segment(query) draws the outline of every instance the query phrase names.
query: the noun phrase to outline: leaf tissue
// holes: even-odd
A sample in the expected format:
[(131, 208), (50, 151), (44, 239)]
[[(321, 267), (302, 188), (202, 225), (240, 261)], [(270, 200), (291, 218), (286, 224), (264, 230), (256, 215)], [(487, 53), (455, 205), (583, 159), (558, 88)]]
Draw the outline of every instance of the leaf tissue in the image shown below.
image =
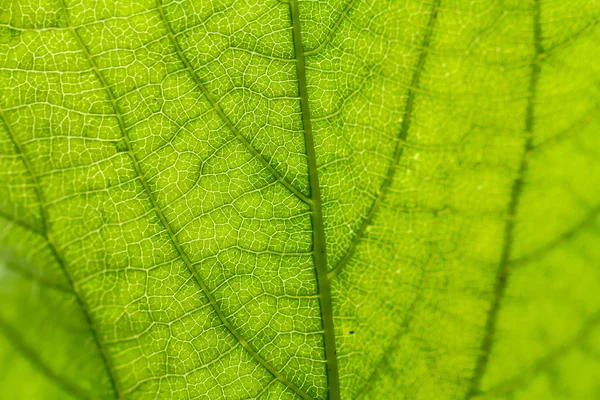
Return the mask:
[(600, 1), (584, 0), (0, 0), (0, 399), (128, 399), (481, 400), (600, 399)]

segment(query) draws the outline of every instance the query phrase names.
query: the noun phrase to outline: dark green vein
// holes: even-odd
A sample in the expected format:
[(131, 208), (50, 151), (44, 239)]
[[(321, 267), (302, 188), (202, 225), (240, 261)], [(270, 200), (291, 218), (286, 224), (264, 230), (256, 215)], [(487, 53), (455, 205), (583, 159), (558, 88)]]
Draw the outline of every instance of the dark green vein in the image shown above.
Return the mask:
[(39, 203), (43, 236), (46, 240), (52, 254), (57, 261), (64, 273), (70, 287), (75, 295), (75, 298), (92, 333), (92, 337), (99, 351), (108, 374), (111, 387), (115, 394), (119, 397), (119, 389), (116, 383), (112, 367), (105, 349), (98, 336), (97, 330), (88, 312), (84, 301), (75, 288), (74, 282), (65, 262), (59, 253), (49, 222), (49, 218), (44, 194), (38, 178), (23, 149), (6, 117), (4, 110), (0, 106), (0, 116), (15, 147), (26, 169), (34, 184)]
[(321, 198), (317, 167), (316, 154), (311, 121), (306, 76), (306, 67), (301, 32), (301, 25), (298, 4), (298, 0), (290, 0), (289, 4), (292, 23), (294, 48), (296, 59), (298, 83), (301, 105), (306, 149), (308, 161), (310, 186), (312, 203), (313, 251), (320, 301), (320, 305), (324, 335), (325, 355), (327, 366), (328, 392), (330, 400), (340, 400), (340, 393), (339, 370), (336, 350), (331, 289), (328, 273), (326, 250), (326, 242), (323, 221)]
[[(8, 258), (4, 257), (5, 264), (6, 268), (24, 278), (37, 283), (43, 286), (52, 288), (56, 290), (71, 294), (75, 294), (70, 288), (64, 287), (58, 284), (46, 280), (42, 277), (35, 274), (27, 268), (20, 265), (21, 263), (14, 260), (13, 261), (10, 256)], [(40, 236), (45, 240), (45, 235), (42, 230), (14, 217), (14, 216), (4, 212), (5, 211), (0, 210), (0, 217), (21, 228)]]
[(534, 111), (542, 59), (544, 52), (541, 42), (542, 36), (540, 18), (540, 0), (534, 0), (533, 27), (533, 42), (534, 52), (532, 60), (531, 72), (528, 91), (529, 91), (528, 101), (525, 116), (525, 141), (517, 176), (513, 183), (507, 213), (507, 220), (504, 231), (504, 242), (496, 278), (494, 295), (487, 319), (479, 355), (466, 397), (468, 399), (475, 395), (478, 391), (487, 367), (503, 297), (505, 293), (514, 241), (516, 216), (524, 184), (524, 177), (527, 172), (528, 164), (528, 157), (533, 148)]
[(0, 320), (0, 332), (13, 347), (17, 351), (36, 369), (48, 379), (55, 383), (66, 392), (80, 399), (94, 399), (94, 397), (76, 384), (66, 379), (58, 374), (40, 358), (36, 351), (23, 341), (18, 332), (14, 331), (10, 325), (1, 319)]
[(509, 393), (531, 381), (534, 377), (541, 373), (558, 360), (567, 355), (583, 343), (594, 331), (600, 323), (600, 312), (596, 312), (582, 324), (582, 328), (569, 340), (540, 359), (524, 371), (519, 372), (517, 376), (485, 392), (476, 393), (477, 399), (481, 399)]
[(533, 154), (545, 148), (553, 143), (557, 143), (568, 138), (573, 136), (587, 128), (590, 124), (597, 121), (600, 114), (600, 103), (593, 107), (580, 119), (572, 124), (566, 129), (546, 139), (539, 142), (533, 146), (532, 153)]
[(11, 223), (31, 232), (41, 235), (43, 235), (43, 231), (40, 229), (26, 222), (15, 217), (15, 216), (5, 212), (2, 210), (0, 210), (0, 218), (2, 218), (10, 222)]
[(75, 295), (74, 291), (70, 287), (66, 287), (59, 284), (55, 282), (50, 281), (42, 277), (35, 274), (29, 269), (10, 259), (6, 260), (5, 258), (5, 268), (13, 273), (17, 275), (21, 278), (46, 288), (48, 288), (64, 293), (71, 295)]
[(510, 261), (511, 265), (523, 264), (531, 260), (539, 258), (555, 249), (564, 243), (572, 239), (579, 233), (594, 224), (597, 220), (600, 213), (600, 206), (597, 206), (587, 213), (582, 220), (570, 229), (560, 235), (554, 240), (548, 243), (534, 251), (522, 257)]
[[(355, 398), (354, 400), (362, 400), (372, 389), (376, 380), (381, 376), (386, 367), (400, 345), (402, 336), (407, 332), (413, 319), (415, 309), (422, 299), (424, 293), (422, 289), (426, 279), (427, 270), (425, 269), (418, 285), (416, 289), (417, 294), (411, 303), (405, 315), (396, 335), (391, 342), (385, 349), (383, 353), (383, 356), (367, 380), (365, 385)], [(431, 257), (425, 265), (424, 269), (431, 259)]]
[(418, 59), (415, 71), (413, 75), (406, 103), (404, 116), (398, 138), (392, 161), (385, 178), (378, 192), (375, 200), (365, 219), (357, 231), (347, 251), (340, 261), (329, 273), (330, 280), (341, 272), (352, 258), (356, 250), (358, 243), (363, 237), (368, 227), (371, 223), (379, 208), (383, 204), (383, 200), (387, 192), (393, 181), (400, 160), (411, 123), (415, 97), (420, 84), (420, 80), (427, 57), (434, 26), (436, 21), (441, 0), (436, 0), (433, 5), (421, 47), (422, 49)]
[(312, 398), (266, 361), (234, 327), (221, 310), (216, 299), (198, 273), (180, 243), (162, 209), (159, 205), (152, 191), (148, 182), (145, 178), (132, 146), (122, 114), (119, 109), (117, 99), (111, 88), (79, 34), (70, 21), (68, 10), (63, 0), (62, 1), (66, 21), (69, 28), (88, 61), (93, 72), (106, 92), (114, 109), (123, 140), (135, 171), (144, 191), (163, 227), (167, 233), (179, 256), (202, 291), (220, 320), (227, 329), (250, 355), (255, 360), (273, 375), (305, 400), (312, 400)]
[(241, 141), (244, 145), (263, 165), (273, 176), (291, 192), (301, 200), (307, 204), (311, 204), (311, 199), (306, 196), (283, 177), (250, 142), (241, 133), (225, 113), (195, 72), (180, 46), (171, 27), (166, 18), (163, 7), (162, 0), (156, 0), (156, 6), (167, 32), (170, 41), (174, 47), (178, 57), (185, 67), (195, 84), (200, 90), (222, 120), (237, 139)]
[(595, 19), (591, 21), (581, 29), (573, 34), (566, 40), (560, 43), (555, 45), (551, 48), (543, 50), (545, 51), (543, 57), (545, 58), (575, 43), (579, 39), (586, 36), (588, 34), (593, 33), (594, 29), (599, 25), (600, 19)]
[(347, 5), (338, 18), (330, 30), (328, 34), (322, 43), (321, 43), (315, 48), (311, 50), (303, 52), (306, 57), (307, 56), (314, 55), (320, 52), (332, 39), (335, 35), (336, 31), (347, 16), (349, 12), (352, 8), (357, 0), (351, 0)]

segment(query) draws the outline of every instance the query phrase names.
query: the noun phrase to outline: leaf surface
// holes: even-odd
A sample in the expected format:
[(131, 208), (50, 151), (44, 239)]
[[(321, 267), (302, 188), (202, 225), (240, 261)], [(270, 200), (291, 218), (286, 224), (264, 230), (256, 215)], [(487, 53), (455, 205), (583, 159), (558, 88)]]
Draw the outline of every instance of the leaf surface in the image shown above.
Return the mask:
[(50, 0), (16, 0), (0, 4), (0, 390), (0, 397), (15, 399), (118, 399), (587, 399), (600, 397), (600, 162), (600, 62), (600, 4), (590, 1), (529, 0), (331, 1), (138, 0), (129, 2)]

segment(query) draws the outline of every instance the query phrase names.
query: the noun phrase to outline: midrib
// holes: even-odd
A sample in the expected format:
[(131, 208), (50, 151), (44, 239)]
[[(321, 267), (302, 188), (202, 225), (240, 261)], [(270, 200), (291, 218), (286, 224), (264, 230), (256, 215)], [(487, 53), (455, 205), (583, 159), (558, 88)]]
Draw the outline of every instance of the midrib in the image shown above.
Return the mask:
[(289, 0), (292, 23), (294, 48), (296, 59), (298, 83), (308, 164), (311, 196), (311, 213), (313, 232), (313, 255), (315, 263), (323, 328), (328, 385), (328, 399), (333, 400), (340, 400), (340, 391), (339, 372), (336, 349), (333, 316), (331, 289), (328, 273), (326, 250), (326, 242), (323, 223), (320, 188), (319, 184), (315, 148), (311, 120), (306, 78), (305, 54), (302, 42), (300, 18), (298, 4), (298, 0)]

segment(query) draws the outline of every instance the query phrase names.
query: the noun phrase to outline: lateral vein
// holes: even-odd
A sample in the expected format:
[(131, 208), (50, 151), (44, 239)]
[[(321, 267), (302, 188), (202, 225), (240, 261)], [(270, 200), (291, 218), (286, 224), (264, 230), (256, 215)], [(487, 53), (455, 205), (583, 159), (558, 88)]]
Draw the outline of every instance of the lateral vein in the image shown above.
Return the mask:
[(113, 369), (105, 348), (100, 340), (95, 326), (88, 312), (84, 301), (76, 289), (73, 278), (58, 250), (58, 246), (55, 242), (50, 226), (45, 197), (37, 176), (31, 164), (25, 154), (20, 143), (6, 117), (4, 110), (0, 106), (0, 116), (7, 130), (9, 136), (14, 144), (17, 151), (21, 158), (24, 165), (34, 184), (35, 191), (38, 198), (41, 216), (42, 235), (45, 239), (52, 254), (63, 271), (66, 279), (82, 312), (84, 317), (90, 328), (94, 342), (97, 346), (103, 362), (106, 368), (111, 386), (116, 395), (119, 396), (119, 388), (114, 377)]
[(554, 240), (546, 244), (526, 255), (516, 259), (510, 260), (510, 263), (512, 267), (525, 263), (536, 258), (541, 257), (564, 243), (569, 241), (581, 232), (594, 225), (600, 213), (600, 204), (588, 212), (581, 221), (568, 230), (563, 233)]
[(307, 56), (314, 55), (320, 52), (332, 39), (334, 37), (337, 30), (341, 24), (346, 18), (349, 12), (352, 8), (357, 0), (350, 0), (349, 2), (340, 15), (330, 30), (328, 34), (324, 40), (315, 48), (311, 50), (304, 52), (305, 57)]
[(385, 349), (382, 357), (373, 371), (366, 381), (366, 384), (354, 399), (355, 400), (361, 400), (373, 389), (374, 383), (380, 376), (386, 365), (389, 365), (390, 361), (394, 354), (401, 344), (401, 339), (407, 332), (414, 318), (414, 311), (421, 302), (423, 298), (423, 291), (421, 290), (425, 282), (427, 270), (425, 270), (421, 278), (417, 288), (417, 293), (406, 312), (394, 339)]
[(19, 226), (24, 229), (36, 234), (44, 236), (44, 232), (40, 229), (16, 217), (15, 216), (5, 212), (2, 210), (0, 210), (0, 218), (2, 218), (6, 220), (15, 225)]
[(555, 362), (568, 354), (579, 346), (589, 337), (593, 334), (600, 324), (600, 312), (597, 312), (585, 321), (584, 321), (581, 328), (571, 339), (566, 341), (562, 345), (551, 351), (541, 358), (536, 362), (513, 378), (485, 392), (476, 394), (478, 400), (512, 392), (526, 383), (542, 372)]
[(18, 333), (7, 323), (4, 320), (0, 319), (0, 332), (13, 347), (17, 351), (22, 354), (24, 358), (28, 360), (32, 365), (37, 370), (48, 379), (56, 383), (64, 390), (77, 398), (92, 400), (94, 397), (76, 384), (67, 380), (51, 369), (29, 345), (25, 343)]
[(534, 112), (542, 57), (544, 56), (544, 49), (541, 44), (542, 36), (540, 17), (540, 0), (534, 0), (533, 27), (533, 45), (534, 49), (529, 86), (529, 96), (525, 116), (525, 141), (517, 176), (513, 183), (507, 214), (507, 220), (504, 231), (504, 241), (499, 266), (497, 271), (495, 292), (492, 304), (489, 311), (479, 357), (471, 380), (469, 389), (466, 395), (466, 399), (470, 399), (477, 394), (488, 364), (499, 314), (506, 289), (512, 252), (513, 248), (515, 231), (515, 221), (521, 195), (523, 190), (524, 178), (528, 168), (528, 156), (534, 148), (533, 143)]
[(419, 56), (414, 74), (408, 92), (408, 98), (406, 104), (404, 116), (398, 137), (397, 143), (391, 163), (386, 176), (378, 191), (377, 196), (372, 206), (363, 222), (357, 231), (346, 253), (334, 268), (328, 273), (331, 280), (341, 272), (353, 257), (358, 243), (363, 237), (379, 208), (383, 204), (383, 200), (392, 183), (397, 170), (400, 159), (403, 153), (405, 143), (411, 124), (415, 96), (418, 91), (420, 80), (428, 54), (431, 39), (441, 0), (436, 0), (432, 7), (432, 11), (426, 28), (426, 32), (422, 44), (422, 50)]
[(227, 329), (250, 355), (254, 359), (280, 381), (291, 389), (305, 400), (313, 400), (312, 398), (266, 361), (235, 328), (223, 313), (209, 288), (197, 272), (187, 254), (183, 249), (171, 226), (154, 196), (150, 186), (144, 176), (130, 141), (125, 123), (118, 106), (116, 97), (76, 29), (71, 23), (64, 0), (62, 0), (64, 11), (68, 26), (86, 57), (95, 75), (105, 90), (113, 106), (118, 123), (121, 132), (135, 171), (154, 210), (180, 257), (199, 286), (220, 320)]
[(179, 44), (171, 27), (166, 18), (163, 7), (162, 0), (156, 0), (156, 6), (167, 32), (170, 41), (174, 47), (178, 57), (185, 67), (195, 84), (200, 90), (211, 105), (228, 128), (234, 135), (263, 165), (273, 176), (291, 192), (301, 200), (307, 204), (311, 204), (311, 199), (305, 195), (284, 178), (266, 159), (237, 128), (225, 113), (216, 100), (212, 96), (207, 88), (197, 75), (194, 70), (189, 61), (185, 56)]

